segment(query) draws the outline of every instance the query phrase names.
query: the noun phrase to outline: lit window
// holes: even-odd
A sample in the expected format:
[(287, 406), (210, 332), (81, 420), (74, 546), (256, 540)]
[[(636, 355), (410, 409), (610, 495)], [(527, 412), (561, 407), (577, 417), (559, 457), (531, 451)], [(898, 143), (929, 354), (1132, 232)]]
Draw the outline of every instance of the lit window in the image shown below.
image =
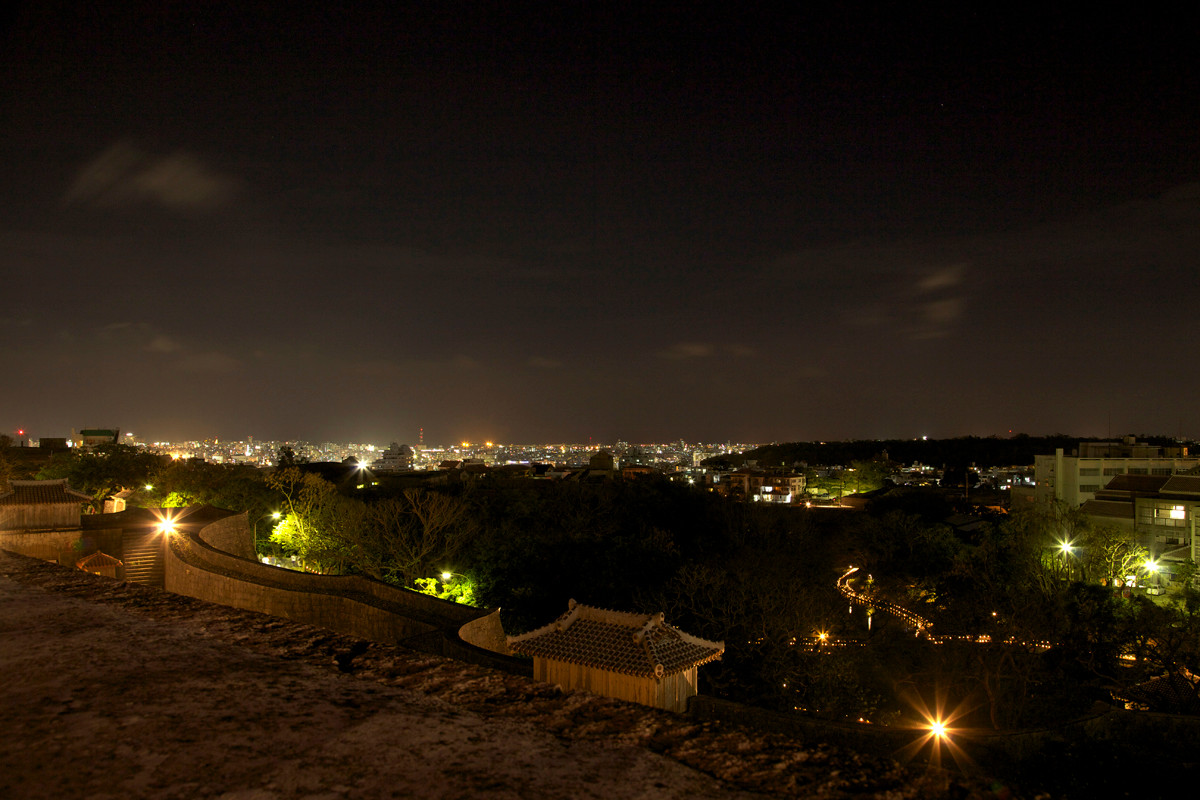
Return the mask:
[(1180, 505), (1176, 505), (1171, 508), (1170, 513), (1170, 518), (1175, 519), (1185, 519), (1185, 513), (1184, 506)]

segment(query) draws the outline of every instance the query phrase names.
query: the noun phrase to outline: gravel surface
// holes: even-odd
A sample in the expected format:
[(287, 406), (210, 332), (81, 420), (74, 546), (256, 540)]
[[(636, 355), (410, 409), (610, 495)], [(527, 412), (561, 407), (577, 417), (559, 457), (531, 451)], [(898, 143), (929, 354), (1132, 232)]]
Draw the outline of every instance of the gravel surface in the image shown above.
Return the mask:
[(993, 796), (986, 782), (901, 766), (893, 761), (653, 710), (432, 656), (95, 576), (0, 550), (0, 798), (218, 797), (240, 800), (283, 798), (464, 797), (661, 798), (770, 796), (912, 798)]

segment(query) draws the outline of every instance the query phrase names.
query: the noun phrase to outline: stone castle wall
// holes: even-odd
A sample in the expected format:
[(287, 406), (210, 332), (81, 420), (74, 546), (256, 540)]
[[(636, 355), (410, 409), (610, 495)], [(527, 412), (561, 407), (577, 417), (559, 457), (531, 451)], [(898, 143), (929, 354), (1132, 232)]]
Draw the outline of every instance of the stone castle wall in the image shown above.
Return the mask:
[(83, 531), (76, 527), (72, 529), (57, 530), (22, 531), (14, 530), (0, 531), (0, 549), (73, 567), (76, 560), (88, 554), (81, 547)]
[(68, 530), (0, 531), (0, 548), (72, 567), (81, 558), (99, 550), (124, 561), (118, 577), (219, 604), (260, 612), (384, 643), (402, 643), (412, 648), (518, 674), (531, 675), (531, 662), (511, 656), (497, 611), (469, 607), (358, 576), (324, 576), (284, 569), (260, 563), (253, 552), (253, 533), (246, 512), (236, 514), (199, 506), (192, 514), (178, 513), (179, 529), (164, 540), (157, 513), (141, 509), (88, 517), (81, 525)]
[(396, 643), (519, 674), (531, 671), (526, 661), (489, 649), (498, 642), (506, 644), (497, 612), (465, 606), (357, 576), (324, 576), (284, 569), (233, 555), (213, 545), (235, 542), (244, 537), (246, 521), (242, 514), (211, 522), (196, 533), (176, 533), (169, 538), (165, 564), (165, 589), (173, 592), (216, 603), (273, 615), (384, 643)]
[(248, 517), (248, 512), (241, 512), (210, 523), (200, 530), (199, 535), (205, 543), (218, 550), (247, 559), (257, 560), (253, 542), (253, 536)]

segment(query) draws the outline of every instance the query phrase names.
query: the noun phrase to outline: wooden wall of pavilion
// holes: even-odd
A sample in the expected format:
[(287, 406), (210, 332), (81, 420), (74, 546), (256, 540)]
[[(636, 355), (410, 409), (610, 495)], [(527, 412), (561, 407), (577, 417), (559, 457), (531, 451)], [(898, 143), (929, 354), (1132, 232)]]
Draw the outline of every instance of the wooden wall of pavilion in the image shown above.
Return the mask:
[(697, 694), (698, 667), (694, 666), (687, 670), (661, 678), (634, 676), (575, 664), (534, 657), (534, 678), (543, 682), (560, 685), (565, 689), (582, 689), (596, 694), (639, 703), (645, 705), (682, 713), (686, 712), (688, 698)]
[(51, 503), (10, 505), (0, 508), (0, 530), (47, 530), (78, 529), (80, 525), (80, 501), (69, 503)]

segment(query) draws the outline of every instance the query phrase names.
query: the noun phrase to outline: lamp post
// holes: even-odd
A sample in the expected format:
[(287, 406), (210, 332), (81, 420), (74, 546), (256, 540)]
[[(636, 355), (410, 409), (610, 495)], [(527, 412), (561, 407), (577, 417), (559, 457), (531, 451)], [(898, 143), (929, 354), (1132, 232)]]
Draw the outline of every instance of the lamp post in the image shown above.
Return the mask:
[(1065, 569), (1067, 580), (1070, 581), (1072, 572), (1071, 565), (1071, 556), (1074, 549), (1070, 542), (1063, 541), (1059, 546), (1062, 556), (1062, 562)]
[(258, 540), (257, 531), (257, 525), (264, 519), (270, 517), (277, 520), (281, 517), (281, 513), (277, 511), (265, 514), (257, 520), (255, 522), (253, 528), (253, 538), (252, 547), (257, 559), (257, 544)]
[(446, 571), (442, 571), (439, 576), (440, 581), (443, 586), (447, 586), (454, 582), (454, 578), (466, 579), (467, 576), (454, 572)]
[[(1155, 589), (1161, 585), (1159, 577), (1159, 564), (1152, 558), (1146, 560), (1142, 566), (1147, 575), (1144, 583), (1148, 591), (1150, 588), (1151, 579), (1153, 576), (1154, 582)], [(1155, 591), (1150, 593), (1157, 594), (1160, 592)]]
[(442, 599), (447, 599), (457, 603), (468, 605), (474, 605), (474, 589), (470, 578), (466, 575), (448, 571), (444, 571), (439, 574), (440, 584), (440, 589), (437, 596)]

